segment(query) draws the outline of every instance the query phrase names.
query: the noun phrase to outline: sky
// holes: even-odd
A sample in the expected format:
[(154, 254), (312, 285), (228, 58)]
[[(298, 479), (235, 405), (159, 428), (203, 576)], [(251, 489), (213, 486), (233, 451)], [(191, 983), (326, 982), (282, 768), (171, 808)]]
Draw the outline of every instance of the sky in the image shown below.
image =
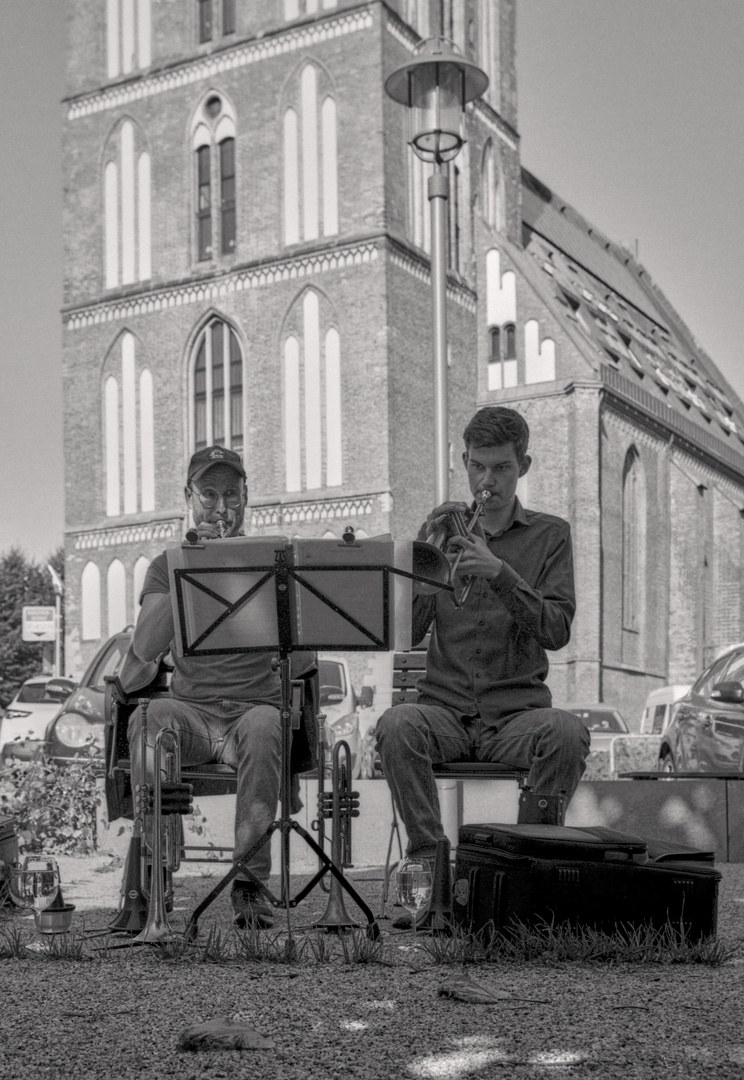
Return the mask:
[[(744, 0), (517, 0), (517, 69), (522, 163), (612, 239), (638, 251), (639, 258), (737, 393), (744, 399), (744, 365), (738, 325), (744, 291), (744, 201), (740, 192), (744, 161)], [(61, 399), (62, 207), (61, 136), (64, 86), (65, 0), (0, 0), (4, 24), (0, 42), (0, 88), (4, 105), (0, 113), (0, 237), (0, 327), (4, 349), (0, 357), (0, 556), (15, 544), (36, 560), (44, 560), (63, 540), (63, 468)]]

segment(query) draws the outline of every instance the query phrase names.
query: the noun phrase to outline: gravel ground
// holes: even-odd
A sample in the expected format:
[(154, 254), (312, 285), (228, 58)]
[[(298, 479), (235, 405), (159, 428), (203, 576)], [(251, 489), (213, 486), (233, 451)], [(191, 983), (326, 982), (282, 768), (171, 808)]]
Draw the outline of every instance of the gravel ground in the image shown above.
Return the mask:
[[(36, 955), (0, 960), (0, 1077), (43, 1078), (165, 1077), (300, 1080), (335, 1077), (383, 1080), (398, 1078), (581, 1077), (619, 1078), (684, 1077), (744, 1077), (744, 958), (737, 955), (724, 966), (560, 963), (490, 964), (468, 969), (478, 984), (504, 997), (494, 1004), (465, 1004), (437, 994), (441, 979), (462, 973), (459, 967), (436, 965), (414, 945), (410, 934), (390, 934), (390, 921), (383, 921), (384, 963), (317, 963), (307, 958), (295, 963), (162, 961), (149, 948), (93, 953), (104, 938), (86, 940), (83, 960), (56, 960)], [(66, 901), (76, 904), (75, 928), (88, 932), (107, 926), (116, 904), (121, 873), (120, 860), (99, 856), (83, 859), (59, 858)], [(248, 1023), (274, 1044), (271, 1050), (182, 1052), (176, 1046), (186, 1026), (225, 1016)], [(744, 942), (744, 865), (724, 865), (719, 911), (719, 937), (732, 949)], [(183, 925), (183, 919), (217, 879), (214, 865), (186, 864), (177, 875), (175, 925)], [(200, 940), (206, 939), (210, 926), (230, 931), (229, 901), (224, 893), (202, 919)], [(381, 888), (378, 870), (354, 872), (352, 879), (377, 913)], [(326, 897), (317, 887), (295, 912), (295, 925), (310, 922), (325, 907)], [(31, 934), (30, 917), (17, 913), (0, 921), (0, 931), (14, 925)]]

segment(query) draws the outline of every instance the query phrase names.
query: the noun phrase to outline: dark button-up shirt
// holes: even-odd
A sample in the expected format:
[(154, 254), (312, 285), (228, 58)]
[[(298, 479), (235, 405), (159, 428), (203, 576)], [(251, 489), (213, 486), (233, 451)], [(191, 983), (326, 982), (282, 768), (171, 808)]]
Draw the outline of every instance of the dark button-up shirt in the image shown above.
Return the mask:
[(549, 669), (546, 649), (556, 650), (568, 644), (575, 603), (571, 534), (568, 523), (557, 517), (523, 508), (517, 499), (512, 521), (502, 533), (486, 537), (490, 551), (505, 563), (495, 580), (476, 578), (463, 608), (455, 608), (449, 592), (414, 599), (413, 629), (414, 641), (420, 640), (433, 620), (425, 675), (417, 684), (420, 704), (443, 704), (466, 716), (480, 716), (488, 726), (500, 728), (510, 715), (531, 708), (551, 707), (551, 695), (545, 681)]

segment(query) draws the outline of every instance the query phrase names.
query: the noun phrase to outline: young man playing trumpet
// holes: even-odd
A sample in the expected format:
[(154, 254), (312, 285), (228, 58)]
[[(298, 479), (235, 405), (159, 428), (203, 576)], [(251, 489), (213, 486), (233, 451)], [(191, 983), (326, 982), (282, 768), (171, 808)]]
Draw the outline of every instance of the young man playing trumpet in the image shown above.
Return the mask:
[[(460, 554), (455, 585), (462, 589), (464, 577), (473, 579), (462, 607), (456, 607), (449, 592), (414, 597), (413, 643), (420, 641), (431, 627), (425, 674), (418, 684), (418, 702), (394, 706), (379, 717), (376, 740), (384, 772), (408, 834), (408, 856), (432, 859), (443, 832), (432, 764), (470, 760), (499, 762), (529, 771), (526, 784), (536, 796), (564, 794), (568, 803), (583, 773), (591, 737), (577, 716), (552, 707), (551, 693), (545, 683), (548, 670), (547, 652), (567, 645), (575, 606), (571, 536), (568, 523), (557, 517), (523, 508), (516, 495), (517, 482), (530, 468), (528, 425), (520, 414), (506, 407), (485, 407), (476, 414), (465, 429), (463, 458), (471, 493), (483, 510), (470, 538), (454, 533), (448, 539), (450, 561)], [(451, 512), (470, 513), (466, 503), (447, 502), (433, 509), (419, 535), (419, 540), (446, 526)]]
[[(141, 596), (141, 608), (133, 636), (132, 650), (138, 661), (156, 661), (170, 649), (174, 667), (169, 698), (153, 699), (148, 708), (148, 747), (153, 747), (158, 730), (168, 728), (178, 732), (182, 765), (194, 765), (220, 761), (237, 769), (237, 785), (234, 862), (248, 852), (275, 818), (279, 799), (282, 739), (279, 709), (281, 698), (279, 676), (272, 668), (272, 653), (257, 652), (209, 656), (179, 657), (171, 646), (175, 637), (166, 554), (157, 555), (148, 569)], [(198, 542), (212, 542), (241, 534), (247, 500), (246, 475), (239, 454), (223, 447), (211, 446), (194, 453), (188, 468), (185, 498), (192, 515)], [(265, 929), (273, 924), (273, 910), (253, 882), (235, 879), (231, 896), (237, 926), (255, 925)], [(142, 775), (141, 748), (141, 709), (133, 711), (128, 729), (134, 782)], [(248, 867), (262, 883), (269, 879), (271, 864), (270, 844), (266, 842), (252, 858)], [(293, 674), (299, 674), (315, 662), (311, 654), (293, 654)]]

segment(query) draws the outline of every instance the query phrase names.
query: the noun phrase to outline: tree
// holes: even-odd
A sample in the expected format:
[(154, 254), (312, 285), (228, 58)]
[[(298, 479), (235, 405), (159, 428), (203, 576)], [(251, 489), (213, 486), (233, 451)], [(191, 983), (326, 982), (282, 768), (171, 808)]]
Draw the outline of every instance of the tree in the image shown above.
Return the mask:
[[(28, 559), (19, 548), (14, 547), (0, 557), (0, 704), (7, 705), (21, 684), (28, 678), (41, 673), (43, 658), (43, 644), (22, 641), (22, 608), (27, 605), (54, 605), (55, 599), (52, 580), (45, 566)], [(63, 579), (64, 573), (64, 553), (61, 547), (47, 560)]]

